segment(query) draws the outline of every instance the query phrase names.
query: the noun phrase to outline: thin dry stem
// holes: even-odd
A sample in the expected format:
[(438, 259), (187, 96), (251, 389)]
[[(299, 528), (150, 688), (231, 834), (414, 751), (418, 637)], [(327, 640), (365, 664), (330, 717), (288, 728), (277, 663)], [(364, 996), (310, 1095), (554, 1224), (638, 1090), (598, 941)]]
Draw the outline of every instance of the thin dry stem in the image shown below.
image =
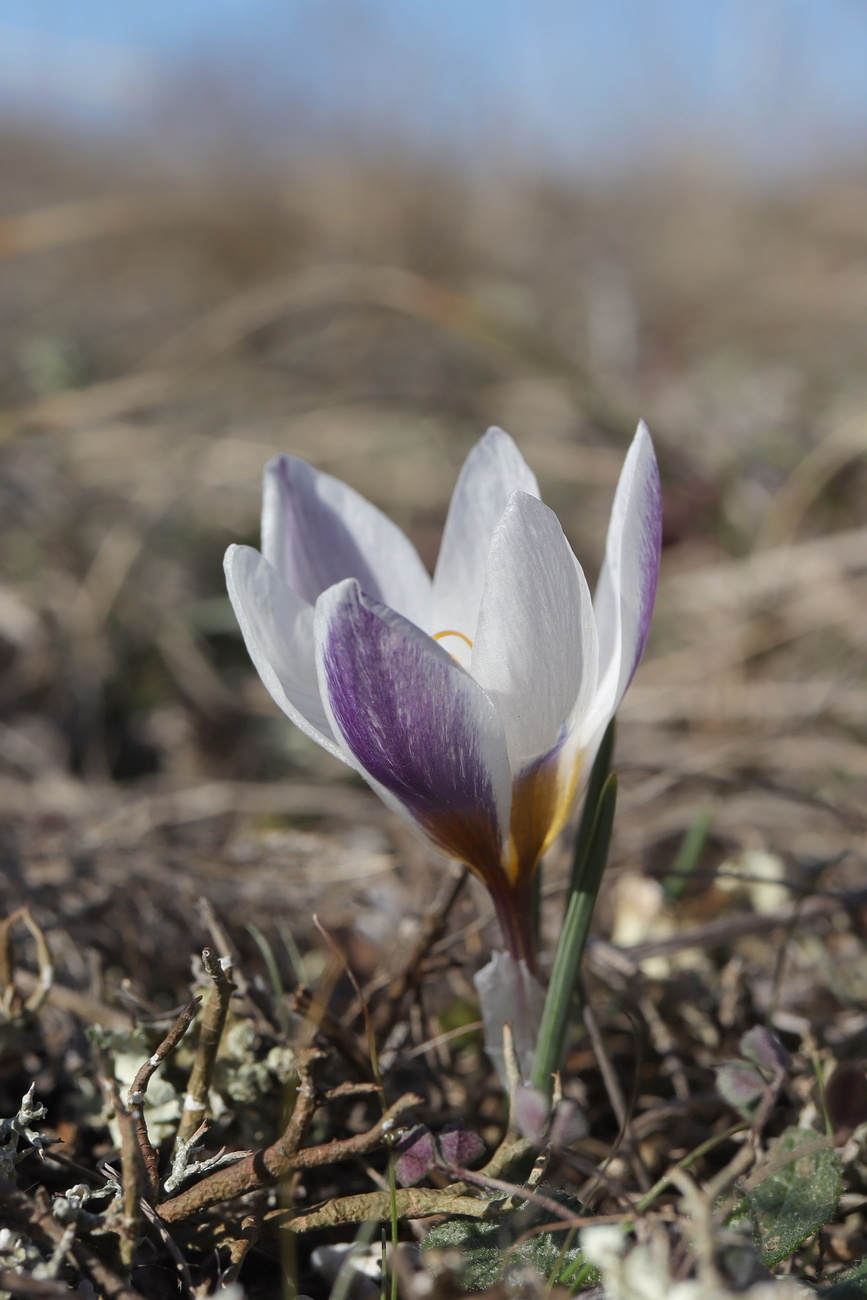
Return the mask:
[(113, 1078), (102, 1077), (100, 1081), (106, 1097), (114, 1112), (120, 1133), (121, 1149), (122, 1213), (120, 1229), (120, 1258), (125, 1268), (129, 1269), (141, 1236), (141, 1208), (148, 1179), (139, 1139), (136, 1117), (123, 1103), (116, 1082)]
[(175, 1142), (188, 1141), (199, 1126), (207, 1107), (207, 1099), (215, 1061), (235, 985), (233, 981), (231, 959), (226, 957), (217, 960), (207, 947), (201, 954), (206, 971), (215, 985), (204, 1009), (197, 1049), (183, 1105), (182, 1113)]
[(159, 1166), (158, 1155), (150, 1141), (144, 1113), (144, 1100), (149, 1082), (155, 1072), (179, 1043), (195, 1017), (201, 998), (197, 997), (190, 1001), (180, 1014), (164, 1039), (153, 1054), (139, 1069), (128, 1092), (127, 1104), (134, 1119), (139, 1144), (146, 1171), (147, 1199), (152, 1203), (157, 1199), (159, 1185)]

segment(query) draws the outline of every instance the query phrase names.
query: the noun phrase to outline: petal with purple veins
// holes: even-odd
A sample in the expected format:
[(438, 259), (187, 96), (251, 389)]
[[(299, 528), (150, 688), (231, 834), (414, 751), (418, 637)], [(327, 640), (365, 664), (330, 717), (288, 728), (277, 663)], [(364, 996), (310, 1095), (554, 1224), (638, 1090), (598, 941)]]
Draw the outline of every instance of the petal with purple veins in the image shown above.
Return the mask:
[(345, 581), (325, 592), (317, 603), (314, 628), (320, 689), (334, 732), (345, 751), (387, 803), (416, 825), (441, 851), (466, 863), (484, 877), (501, 872), (501, 853), (508, 822), (511, 793), (511, 777), (502, 726), (494, 707), (481, 689), (445, 650), (408, 620), (364, 594), (355, 581)]

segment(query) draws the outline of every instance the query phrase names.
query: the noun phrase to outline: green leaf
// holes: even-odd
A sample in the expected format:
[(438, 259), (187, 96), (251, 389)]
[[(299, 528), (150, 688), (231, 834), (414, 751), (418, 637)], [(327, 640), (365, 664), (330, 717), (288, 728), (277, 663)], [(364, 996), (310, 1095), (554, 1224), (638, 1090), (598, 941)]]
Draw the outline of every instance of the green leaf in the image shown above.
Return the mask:
[(670, 874), (662, 882), (666, 896), (672, 900), (680, 899), (692, 874), (696, 870), (708, 839), (713, 820), (713, 812), (707, 808), (700, 811), (684, 835)]
[(829, 1288), (822, 1288), (819, 1294), (827, 1300), (859, 1300), (863, 1297), (867, 1297), (867, 1257), (865, 1257), (837, 1277)]
[(787, 1129), (774, 1145), (762, 1167), (757, 1171), (758, 1181), (750, 1180), (745, 1188), (756, 1222), (763, 1261), (770, 1268), (787, 1258), (836, 1214), (842, 1187), (842, 1165), (839, 1157), (825, 1138), (810, 1130), (793, 1127)]
[[(433, 1228), (423, 1243), (423, 1250), (460, 1251), (463, 1263), (455, 1275), (456, 1284), (464, 1291), (479, 1291), (495, 1286), (507, 1274), (512, 1274), (529, 1265), (551, 1281), (560, 1281), (567, 1272), (580, 1275), (584, 1264), (582, 1252), (575, 1242), (576, 1234), (567, 1228), (525, 1236), (529, 1229), (537, 1224), (551, 1223), (551, 1211), (527, 1201), (516, 1210), (496, 1220), (451, 1218)], [(545, 1194), (576, 1213), (581, 1213), (581, 1203), (566, 1193), (542, 1187)], [(581, 1281), (591, 1280), (582, 1276)]]

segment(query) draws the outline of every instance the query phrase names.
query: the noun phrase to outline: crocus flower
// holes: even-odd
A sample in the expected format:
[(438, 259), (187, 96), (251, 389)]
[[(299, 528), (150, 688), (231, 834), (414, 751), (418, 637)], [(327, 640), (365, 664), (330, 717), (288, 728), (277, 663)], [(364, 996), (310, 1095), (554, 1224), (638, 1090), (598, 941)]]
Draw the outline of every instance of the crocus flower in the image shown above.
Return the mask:
[(228, 590), (251, 658), (277, 705), (308, 735), (359, 772), (383, 799), (441, 853), (465, 863), (491, 892), (510, 959), (530, 975), (536, 966), (530, 895), (537, 865), (575, 806), (599, 740), (629, 684), (644, 648), (656, 591), (661, 533), (659, 476), (650, 436), (642, 423), (630, 447), (617, 488), (595, 601), (556, 516), (540, 500), (536, 480), (507, 433), (492, 428), (470, 453), (453, 494), (436, 571), (432, 580), (408, 538), (380, 511), (345, 484), (292, 456), (277, 456), (265, 469), (261, 551), (233, 545), (225, 556)]

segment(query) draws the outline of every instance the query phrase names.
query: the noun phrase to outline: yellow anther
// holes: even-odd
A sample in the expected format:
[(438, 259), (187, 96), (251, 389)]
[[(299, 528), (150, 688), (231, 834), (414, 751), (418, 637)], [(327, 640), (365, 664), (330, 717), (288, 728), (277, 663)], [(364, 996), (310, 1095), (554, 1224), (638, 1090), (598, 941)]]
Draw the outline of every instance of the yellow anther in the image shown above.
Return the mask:
[(447, 637), (457, 637), (463, 640), (471, 650), (473, 647), (473, 642), (464, 634), (459, 631), (453, 630), (444, 630), (432, 635), (434, 640), (439, 641)]

